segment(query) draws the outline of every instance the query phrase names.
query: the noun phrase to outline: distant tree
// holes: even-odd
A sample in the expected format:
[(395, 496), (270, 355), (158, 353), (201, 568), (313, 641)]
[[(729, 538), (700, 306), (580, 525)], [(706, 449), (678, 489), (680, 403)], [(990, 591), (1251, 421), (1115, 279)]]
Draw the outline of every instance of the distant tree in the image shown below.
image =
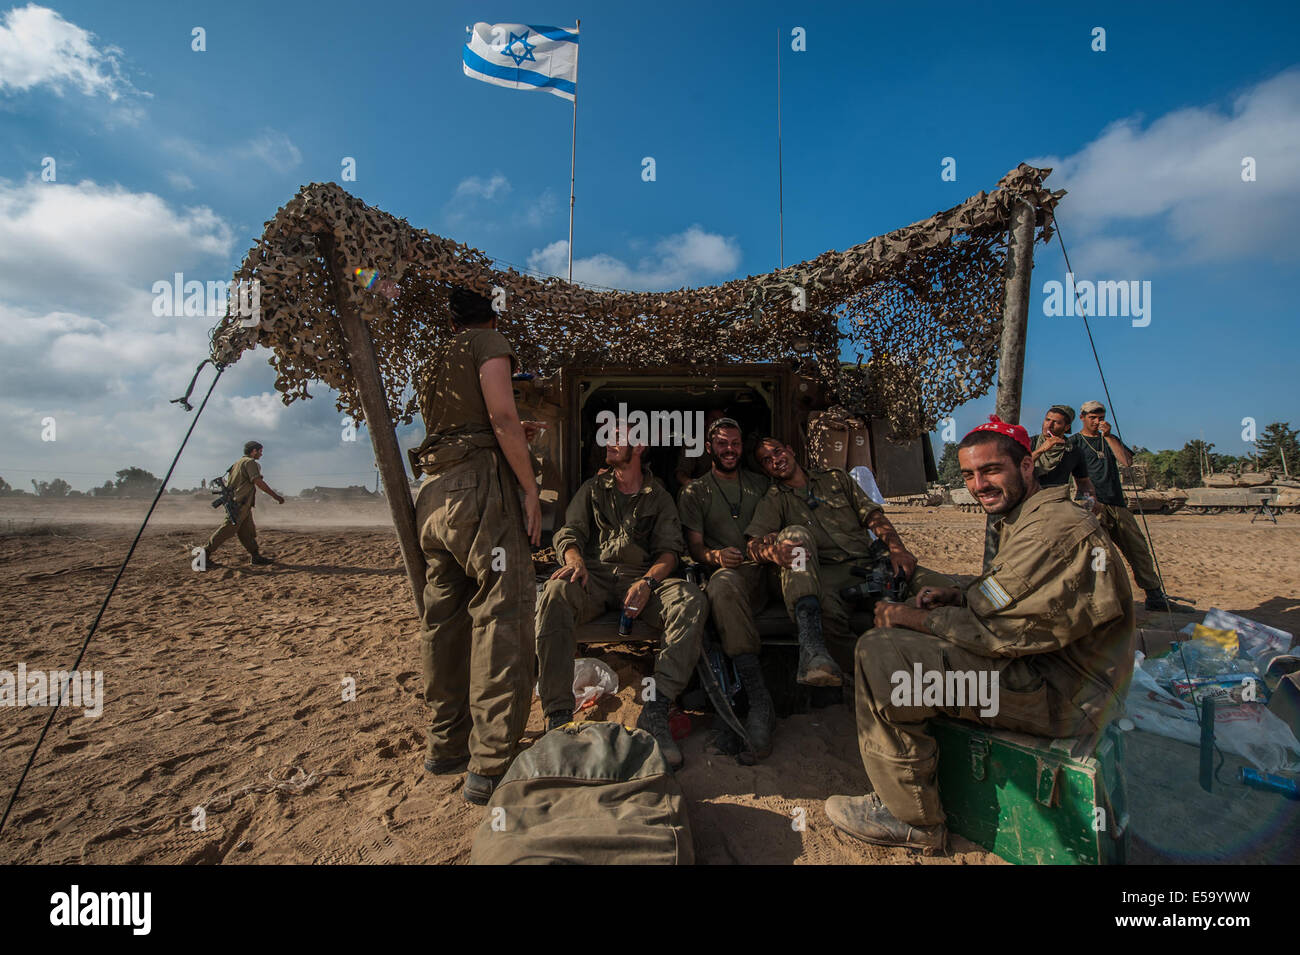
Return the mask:
[(92, 495), (96, 497), (111, 497), (116, 496), (117, 490), (114, 484), (111, 480), (106, 480), (103, 485), (92, 489)]
[(1177, 452), (1170, 450), (1153, 451), (1142, 449), (1134, 452), (1134, 465), (1145, 468), (1149, 477), (1151, 485), (1158, 488), (1164, 488), (1174, 485), (1178, 480), (1178, 471), (1176, 466)]
[(130, 467), (116, 472), (116, 480), (114, 484), (117, 494), (124, 497), (140, 497), (149, 496), (155, 493), (161, 484), (161, 480), (146, 470), (134, 467)]
[(1300, 441), (1296, 440), (1300, 432), (1289, 428), (1289, 422), (1272, 422), (1258, 436), (1256, 443), (1260, 469), (1274, 469), (1280, 471), (1284, 469), (1283, 457), (1285, 457), (1285, 469), (1292, 474), (1300, 473)]
[(11, 486), (0, 476), (0, 496), (3, 496), (11, 494), (13, 490)]
[(1226, 454), (1210, 453), (1210, 463), (1214, 473), (1222, 473), (1237, 470), (1243, 470), (1253, 466), (1253, 459), (1248, 457), (1242, 457)]
[(957, 444), (953, 442), (945, 442), (942, 455), (937, 470), (939, 483), (950, 488), (957, 487), (963, 483), (957, 456)]
[(32, 482), (36, 495), (42, 497), (66, 497), (72, 489), (68, 483), (60, 478), (56, 478), (52, 481), (44, 481), (38, 482), (32, 478)]
[(1186, 443), (1182, 449), (1176, 453), (1173, 463), (1174, 481), (1179, 487), (1196, 487), (1202, 485), (1202, 475), (1207, 461), (1213, 462), (1210, 453), (1215, 445), (1196, 439)]

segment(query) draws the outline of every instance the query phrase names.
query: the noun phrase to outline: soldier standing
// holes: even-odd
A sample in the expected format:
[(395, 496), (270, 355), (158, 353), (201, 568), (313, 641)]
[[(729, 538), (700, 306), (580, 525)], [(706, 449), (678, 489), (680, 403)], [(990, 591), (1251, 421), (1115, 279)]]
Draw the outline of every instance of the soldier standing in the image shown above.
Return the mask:
[(616, 608), (663, 633), (663, 644), (655, 663), (652, 699), (644, 704), (637, 726), (653, 735), (672, 770), (678, 768), (684, 759), (669, 729), (669, 705), (683, 690), (700, 655), (707, 603), (697, 587), (686, 580), (669, 578), (684, 548), (677, 509), (664, 487), (641, 467), (645, 446), (631, 445), (621, 423), (613, 441), (605, 447), (609, 470), (590, 479), (579, 488), (566, 511), (564, 525), (554, 534), (554, 549), (562, 565), (542, 589), (537, 611), (537, 651), (540, 667), (539, 687), (548, 729), (568, 723), (572, 717), (576, 627)]
[(418, 492), (415, 512), (427, 568), (420, 647), (425, 699), (432, 711), (425, 769), (434, 774), (457, 773), (468, 767), (462, 796), (472, 804), (485, 805), (513, 756), (527, 720), (533, 673), (533, 614), (535, 590), (529, 543), (539, 544), (541, 528), (539, 494), (525, 432), (516, 410), (511, 374), (519, 366), (510, 344), (496, 329), (497, 317), (487, 297), (458, 287), (451, 292), (450, 307), (455, 334), (421, 395), (427, 439), (409, 454), (416, 469), (427, 475)]
[(780, 598), (780, 579), (775, 567), (747, 559), (744, 531), (753, 518), (756, 507), (769, 488), (769, 479), (740, 467), (744, 441), (738, 422), (723, 416), (709, 426), (707, 447), (712, 469), (682, 489), (678, 498), (678, 508), (689, 552), (697, 564), (718, 568), (708, 579), (706, 598), (725, 653), (731, 658), (750, 703), (745, 725), (758, 757), (770, 756), (775, 710), (758, 661), (762, 646), (754, 619), (773, 593)]
[(1069, 431), (1075, 416), (1072, 407), (1058, 404), (1053, 406), (1045, 413), (1041, 434), (1034, 436), (1031, 445), (1031, 452), (1035, 467), (1035, 475), (1041, 487), (1051, 487), (1069, 484), (1071, 477), (1075, 480), (1079, 494), (1095, 500), (1096, 494), (1082, 450), (1071, 438)]
[(1163, 591), (1147, 541), (1131, 512), (1126, 505), (1119, 469), (1132, 464), (1132, 452), (1113, 434), (1103, 404), (1094, 400), (1081, 405), (1081, 429), (1071, 440), (1082, 453), (1091, 477), (1101, 509), (1099, 519), (1130, 565), (1138, 585), (1146, 593), (1145, 608), (1151, 611), (1190, 612), (1192, 608), (1173, 603)]
[(270, 565), (274, 559), (260, 555), (252, 512), (256, 497), (256, 491), (260, 488), (281, 505), (285, 499), (264, 482), (259, 462), (263, 454), (263, 445), (256, 441), (248, 441), (244, 446), (244, 455), (230, 467), (225, 476), (226, 491), (237, 507), (237, 520), (232, 522), (229, 516), (221, 527), (214, 531), (204, 549), (204, 567), (217, 564), (210, 558), (213, 552), (232, 536), (237, 536), (240, 542), (250, 554), (252, 565)]
[[(1130, 586), (1115, 547), (1094, 516), (1069, 502), (1067, 487), (1041, 488), (1036, 480), (1027, 431), (993, 418), (968, 434), (958, 446), (959, 464), (968, 489), (996, 521), (998, 544), (993, 567), (962, 588), (924, 587), (911, 604), (879, 602), (875, 610), (875, 628), (862, 635), (856, 646), (856, 711), (861, 757), (875, 792), (860, 797), (834, 796), (826, 801), (826, 811), (836, 828), (867, 842), (933, 852), (943, 850), (947, 833), (937, 782), (937, 745), (926, 722), (938, 713), (1041, 736), (1060, 738), (1100, 731), (1122, 706), (1124, 689), (1132, 673), (1135, 627)], [(899, 680), (916, 672), (986, 674), (983, 684), (996, 686), (994, 713), (982, 713), (980, 704), (894, 699)]]

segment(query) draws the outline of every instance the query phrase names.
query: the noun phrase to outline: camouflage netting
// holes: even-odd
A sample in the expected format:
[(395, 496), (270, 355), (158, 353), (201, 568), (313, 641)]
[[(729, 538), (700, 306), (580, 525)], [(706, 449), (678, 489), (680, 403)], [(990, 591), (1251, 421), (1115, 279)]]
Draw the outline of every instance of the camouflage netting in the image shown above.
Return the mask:
[[(370, 329), (394, 420), (409, 423), (418, 409), (417, 388), (451, 332), (446, 297), (456, 283), (491, 295), (495, 286), (506, 293), (500, 325), (527, 369), (549, 377), (570, 364), (656, 367), (810, 359), (844, 405), (889, 419), (895, 438), (918, 436), (957, 406), (988, 391), (996, 371), (1008, 231), (1015, 202), (1024, 198), (1036, 211), (1037, 240), (1050, 238), (1053, 208), (1064, 193), (1047, 191), (1042, 182), (1051, 170), (1021, 165), (1003, 177), (993, 193), (978, 193), (953, 209), (841, 252), (831, 251), (797, 265), (717, 286), (658, 293), (603, 291), (497, 268), (487, 254), (421, 230), (358, 200), (333, 183), (307, 185), (276, 214), (233, 278), (260, 283), (260, 323), (246, 328), (235, 315), (224, 318), (212, 332), (212, 358), (225, 366), (256, 345), (268, 346), (285, 404), (306, 396), (315, 379), (339, 391), (339, 409), (362, 418), (336, 316), (336, 305), (357, 310)], [(341, 280), (335, 285), (327, 255), (332, 246)], [(842, 368), (839, 354), (846, 347), (858, 365)]]

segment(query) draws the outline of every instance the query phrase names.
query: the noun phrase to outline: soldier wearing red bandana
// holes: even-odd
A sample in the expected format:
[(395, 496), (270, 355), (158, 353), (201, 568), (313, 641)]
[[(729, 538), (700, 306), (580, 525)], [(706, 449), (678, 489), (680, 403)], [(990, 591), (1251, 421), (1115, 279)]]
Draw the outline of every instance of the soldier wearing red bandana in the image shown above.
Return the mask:
[[(1099, 732), (1118, 711), (1132, 670), (1135, 620), (1128, 576), (1117, 549), (1094, 516), (1069, 501), (1067, 486), (1043, 488), (1037, 482), (1026, 429), (992, 418), (966, 435), (958, 447), (958, 461), (968, 489), (995, 521), (998, 544), (992, 567), (956, 588), (926, 587), (906, 604), (882, 602), (876, 606), (876, 627), (862, 635), (856, 646), (856, 712), (861, 756), (875, 791), (864, 796), (832, 796), (825, 805), (830, 820), (844, 832), (870, 843), (936, 852), (945, 848), (947, 832), (936, 780), (937, 746), (927, 721), (937, 713), (1046, 737), (1060, 738)], [(988, 707), (971, 700), (918, 698), (898, 692), (918, 668), (923, 672), (974, 674), (996, 690)]]

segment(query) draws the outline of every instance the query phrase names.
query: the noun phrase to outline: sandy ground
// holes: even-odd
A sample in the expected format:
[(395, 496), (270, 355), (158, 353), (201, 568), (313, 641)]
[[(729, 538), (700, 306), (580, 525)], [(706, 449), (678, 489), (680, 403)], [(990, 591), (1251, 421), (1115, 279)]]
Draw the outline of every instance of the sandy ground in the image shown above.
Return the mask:
[[(273, 567), (252, 568), (234, 540), (220, 553), (227, 566), (200, 575), (191, 571), (189, 553), (217, 522), (202, 500), (165, 498), (131, 564), (80, 669), (104, 671), (104, 712), (97, 720), (60, 710), (0, 843), (0, 862), (209, 863), (465, 862), (483, 812), (461, 800), (461, 777), (431, 777), (422, 770), (424, 719), (411, 600), (384, 504), (258, 506), (263, 549), (279, 560)], [(975, 864), (1001, 860), (957, 836), (949, 854), (931, 859), (857, 843), (833, 830), (821, 806), (827, 794), (864, 792), (869, 785), (858, 759), (851, 708), (837, 705), (781, 721), (772, 757), (753, 768), (704, 752), (709, 717), (697, 714), (681, 773), (699, 862), (711, 863), (824, 863)], [(69, 669), (148, 502), (0, 500), (0, 669)], [(1300, 861), (1300, 812), (1294, 804), (1231, 783), (1236, 764), (1230, 757), (1214, 795), (1196, 789), (1197, 754), (1192, 747), (1135, 732), (1127, 762), (1134, 821), (1131, 861)], [(1300, 518), (1282, 517), (1280, 525), (1250, 525), (1248, 516), (1175, 516), (1149, 518), (1170, 592), (1297, 632), (1300, 623)], [(984, 518), (943, 508), (894, 510), (894, 522), (923, 564), (957, 573), (978, 572)], [(49, 710), (42, 708), (0, 709), (0, 798), (7, 799)], [(651, 661), (633, 653), (609, 652), (625, 688), (590, 717), (635, 723), (634, 686)], [(535, 737), (543, 723), (535, 700), (528, 731)], [(356, 701), (343, 701), (343, 681), (355, 679)], [(791, 826), (799, 807), (807, 820), (803, 832)], [(199, 806), (206, 828), (194, 830)]]

